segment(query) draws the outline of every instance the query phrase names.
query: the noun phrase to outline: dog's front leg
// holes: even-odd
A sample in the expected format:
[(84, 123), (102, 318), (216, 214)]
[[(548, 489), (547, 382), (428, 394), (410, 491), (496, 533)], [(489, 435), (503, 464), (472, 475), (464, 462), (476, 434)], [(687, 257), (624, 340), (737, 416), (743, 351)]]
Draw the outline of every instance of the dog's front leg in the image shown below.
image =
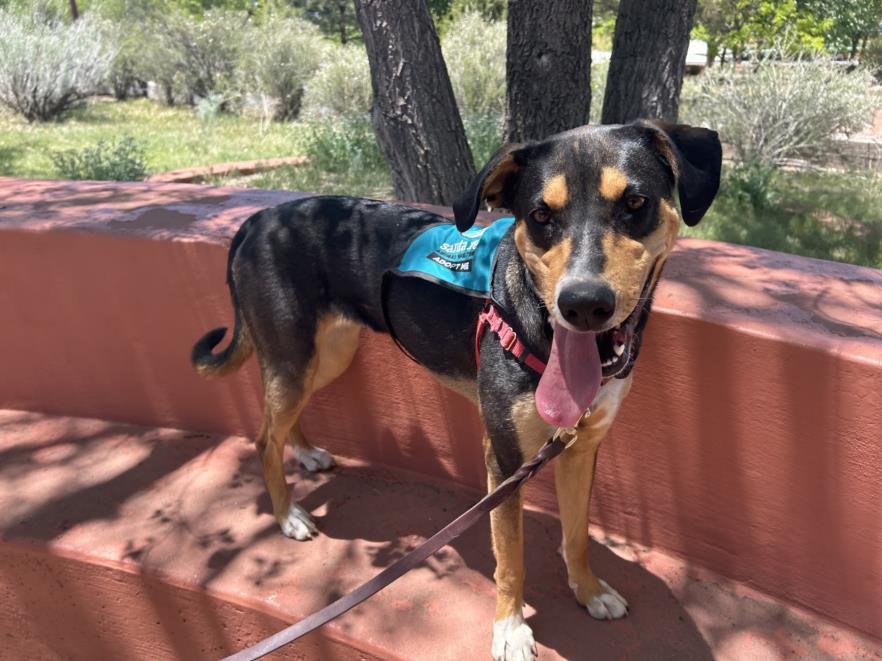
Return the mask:
[(615, 619), (627, 615), (628, 602), (604, 581), (596, 577), (590, 566), (588, 555), (588, 537), (590, 496), (594, 478), (598, 446), (608, 431), (618, 407), (630, 385), (630, 378), (623, 383), (613, 382), (608, 392), (601, 396), (594, 412), (579, 423), (577, 441), (559, 456), (555, 468), (555, 480), (563, 536), (561, 549), (567, 568), (569, 584), (579, 603), (585, 607), (593, 617), (600, 619)]
[[(497, 601), (492, 644), (492, 656), (495, 661), (531, 661), (537, 653), (531, 629), (524, 621), (523, 614), (525, 573), (523, 551), (523, 523), (522, 498), (519, 491), (490, 513), (493, 552), (496, 559), (496, 569), (494, 575), (497, 591)], [(505, 479), (499, 467), (489, 440), (485, 437), (484, 442), (488, 479), (488, 490), (492, 490)]]

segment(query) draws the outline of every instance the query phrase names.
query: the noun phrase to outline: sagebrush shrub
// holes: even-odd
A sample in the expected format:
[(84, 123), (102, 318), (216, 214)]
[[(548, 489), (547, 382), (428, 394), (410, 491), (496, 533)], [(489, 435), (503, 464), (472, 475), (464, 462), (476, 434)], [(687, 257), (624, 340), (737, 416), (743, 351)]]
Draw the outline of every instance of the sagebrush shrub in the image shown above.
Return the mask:
[(485, 21), (478, 12), (466, 12), (452, 22), (442, 40), (442, 50), (458, 106), (463, 115), (503, 114), (505, 110), (506, 24), (500, 21)]
[(372, 97), (371, 78), (367, 55), (363, 46), (348, 45), (330, 49), (322, 64), (305, 86), (303, 105), (304, 114), (309, 117), (338, 116), (365, 116), (370, 112)]
[(316, 26), (304, 20), (294, 17), (274, 17), (250, 31), (248, 48), (243, 49), (238, 76), (238, 86), (242, 94), (259, 96), (271, 100), (273, 118), (279, 120), (293, 119), (299, 116), (306, 84), (319, 67), (329, 49)]
[(689, 123), (704, 125), (719, 131), (722, 140), (732, 146), (739, 162), (778, 164), (790, 158), (811, 156), (824, 152), (837, 134), (849, 134), (860, 130), (870, 119), (877, 102), (871, 93), (872, 75), (864, 69), (849, 70), (833, 61), (814, 59), (783, 61), (764, 59), (746, 66), (712, 68), (696, 79), (688, 80), (684, 88), (681, 119)]
[(16, 15), (0, 9), (0, 103), (30, 121), (56, 119), (96, 91), (109, 72), (115, 53), (112, 31), (105, 29), (99, 20), (86, 15), (69, 25), (59, 22), (45, 22), (37, 17)]
[(352, 173), (381, 170), (386, 167), (380, 148), (372, 128), (369, 117), (363, 115), (359, 116), (327, 117), (322, 119), (303, 122), (298, 125), (301, 140), (312, 165), (318, 170), (334, 173)]
[(115, 142), (100, 141), (93, 146), (81, 149), (58, 152), (51, 156), (57, 172), (62, 178), (76, 180), (97, 180), (136, 181), (145, 178), (147, 173), (146, 156), (142, 147), (129, 135)]

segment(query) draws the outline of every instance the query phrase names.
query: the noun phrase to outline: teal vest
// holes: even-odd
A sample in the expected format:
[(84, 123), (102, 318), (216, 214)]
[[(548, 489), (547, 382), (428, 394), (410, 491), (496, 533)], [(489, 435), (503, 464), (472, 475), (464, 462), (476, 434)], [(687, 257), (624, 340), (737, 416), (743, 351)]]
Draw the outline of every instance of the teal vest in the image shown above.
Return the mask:
[(461, 234), (454, 225), (445, 223), (429, 227), (416, 236), (405, 252), (398, 266), (391, 272), (399, 275), (418, 277), (471, 296), (490, 298), (494, 262), (499, 243), (505, 234), (514, 223), (514, 218), (502, 218), (485, 227), (474, 226)]

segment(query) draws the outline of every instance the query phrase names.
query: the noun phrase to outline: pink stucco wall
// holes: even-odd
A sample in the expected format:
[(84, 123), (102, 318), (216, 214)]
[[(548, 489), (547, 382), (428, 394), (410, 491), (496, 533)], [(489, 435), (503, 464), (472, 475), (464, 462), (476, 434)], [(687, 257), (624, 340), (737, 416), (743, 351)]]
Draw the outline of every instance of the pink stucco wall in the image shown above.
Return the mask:
[[(631, 394), (601, 452), (592, 520), (607, 530), (661, 548), (768, 593), (813, 609), (882, 638), (882, 296), (882, 272), (717, 243), (683, 240), (672, 257), (662, 283)], [(46, 182), (0, 179), (0, 406), (205, 431), (252, 434), (259, 422), (260, 385), (253, 365), (225, 381), (207, 382), (193, 374), (187, 360), (192, 341), (209, 328), (230, 323), (230, 308), (223, 276), (227, 242), (246, 215), (296, 194), (175, 185)], [(336, 453), (479, 486), (484, 482), (478, 417), (467, 402), (437, 385), (384, 338), (366, 332), (360, 354), (345, 377), (315, 398), (305, 418), (305, 433)], [(553, 481), (549, 470), (529, 488), (532, 505), (553, 511)]]

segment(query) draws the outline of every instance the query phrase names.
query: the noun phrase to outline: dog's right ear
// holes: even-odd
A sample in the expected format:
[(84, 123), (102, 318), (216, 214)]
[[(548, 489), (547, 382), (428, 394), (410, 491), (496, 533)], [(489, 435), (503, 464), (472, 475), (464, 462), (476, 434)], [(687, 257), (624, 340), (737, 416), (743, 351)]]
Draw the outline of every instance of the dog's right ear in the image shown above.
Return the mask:
[(475, 177), (468, 188), (453, 205), (454, 216), (457, 229), (463, 233), (473, 225), (482, 201), (486, 202), (490, 208), (505, 207), (511, 197), (507, 194), (515, 183), (521, 167), (518, 158), (518, 152), (524, 145), (517, 143), (509, 143), (502, 146)]

